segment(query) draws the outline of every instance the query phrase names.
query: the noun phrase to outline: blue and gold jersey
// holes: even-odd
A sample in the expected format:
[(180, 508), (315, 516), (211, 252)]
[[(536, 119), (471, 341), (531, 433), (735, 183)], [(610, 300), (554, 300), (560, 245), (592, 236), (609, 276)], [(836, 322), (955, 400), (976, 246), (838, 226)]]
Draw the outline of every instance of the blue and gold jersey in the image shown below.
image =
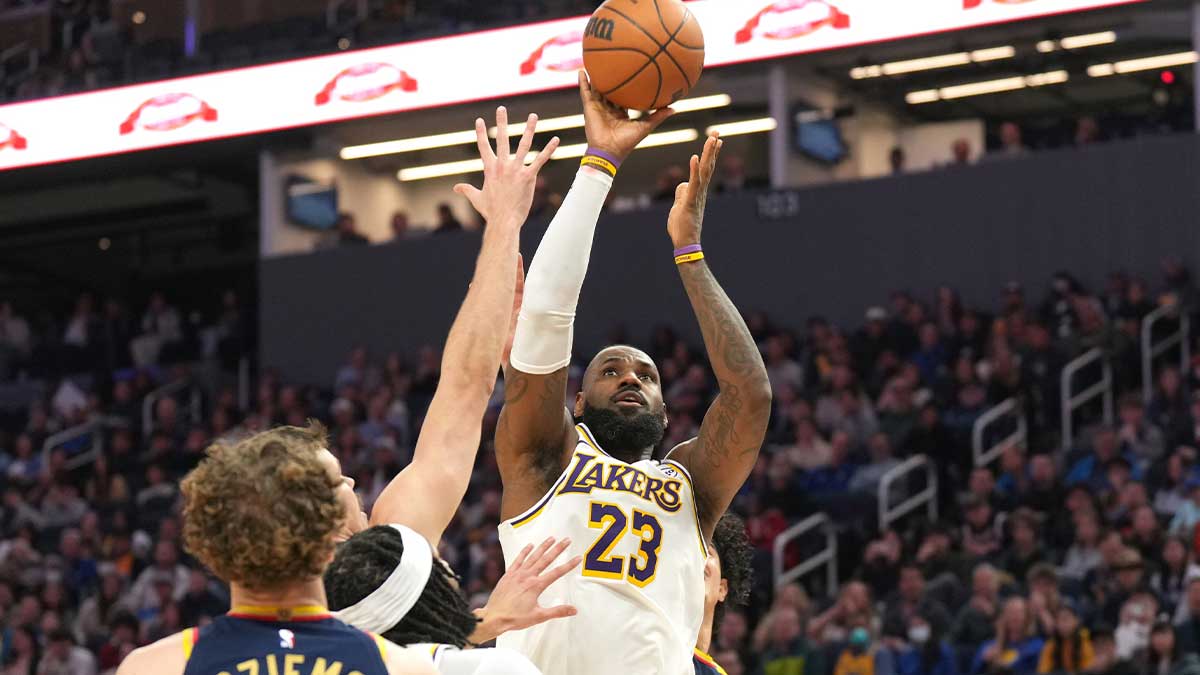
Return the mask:
[(277, 608), (238, 607), (228, 614), (217, 618), (206, 627), (190, 629), (183, 634), (183, 647), (187, 661), (183, 675), (389, 675), (384, 658), (384, 642), (379, 638), (352, 627), (332, 617), (328, 610), (320, 607)]
[(693, 658), (693, 662), (695, 670), (695, 675), (727, 675), (726, 671), (707, 654), (695, 648)]

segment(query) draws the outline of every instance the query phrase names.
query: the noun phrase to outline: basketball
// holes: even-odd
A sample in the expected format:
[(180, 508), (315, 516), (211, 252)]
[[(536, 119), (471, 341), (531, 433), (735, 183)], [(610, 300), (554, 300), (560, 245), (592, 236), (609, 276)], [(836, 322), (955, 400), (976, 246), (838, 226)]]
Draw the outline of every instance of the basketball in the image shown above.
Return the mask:
[(704, 39), (700, 25), (689, 9), (679, 0), (607, 0), (594, 13), (586, 26), (583, 44), (584, 64), (594, 89), (616, 105), (633, 110), (648, 111), (666, 107), (686, 94), (698, 81), (704, 65)]

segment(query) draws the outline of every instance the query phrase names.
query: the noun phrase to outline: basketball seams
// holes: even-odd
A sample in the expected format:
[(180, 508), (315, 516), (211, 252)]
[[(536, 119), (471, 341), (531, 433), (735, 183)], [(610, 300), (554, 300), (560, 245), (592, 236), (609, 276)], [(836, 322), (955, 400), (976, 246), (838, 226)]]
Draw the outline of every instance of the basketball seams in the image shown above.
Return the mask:
[(647, 63), (628, 76), (625, 80), (601, 93), (605, 97), (627, 85), (643, 73), (648, 66), (653, 65), (659, 78), (652, 104), (656, 104), (662, 93), (664, 78), (662, 68), (657, 61), (659, 56), (665, 54), (684, 79), (689, 89), (695, 86), (688, 74), (667, 48), (673, 43), (684, 49), (703, 52), (703, 47), (697, 47), (678, 41), (677, 36), (695, 17), (685, 6), (683, 18), (674, 32), (670, 32), (666, 25), (658, 0), (652, 0), (661, 25), (668, 36), (665, 43), (661, 43), (648, 31), (625, 12), (608, 4), (600, 9), (609, 11), (623, 19), (659, 47), (657, 52), (652, 55), (641, 49), (633, 47), (591, 48), (582, 50), (586, 52), (621, 51), (639, 53), (648, 59)]

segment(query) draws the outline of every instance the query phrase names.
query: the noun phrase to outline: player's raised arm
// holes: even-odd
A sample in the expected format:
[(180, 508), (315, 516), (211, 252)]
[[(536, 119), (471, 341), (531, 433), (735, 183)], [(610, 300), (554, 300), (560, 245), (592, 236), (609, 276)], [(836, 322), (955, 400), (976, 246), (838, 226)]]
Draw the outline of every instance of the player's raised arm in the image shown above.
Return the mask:
[(701, 329), (710, 364), (718, 381), (719, 393), (703, 420), (698, 437), (677, 447), (670, 456), (687, 467), (693, 478), (702, 527), (708, 537), (754, 466), (763, 441), (771, 410), (771, 391), (765, 367), (756, 345), (741, 315), (716, 280), (704, 259), (701, 247), (701, 231), (707, 193), (722, 143), (715, 135), (706, 141), (702, 157), (691, 157), (689, 182), (679, 185), (668, 223), (668, 230), (675, 247), (677, 267)]
[(380, 495), (371, 513), (371, 524), (401, 523), (424, 535), (435, 547), (459, 506), (468, 485), (481, 436), (482, 419), (494, 387), (512, 321), (514, 296), (521, 279), (518, 236), (531, 206), (537, 174), (558, 146), (558, 138), (553, 138), (529, 166), (523, 162), (532, 145), (537, 118), (531, 114), (515, 155), (510, 153), (506, 109), (497, 109), (497, 147), (493, 153), (483, 119), (476, 119), (479, 150), (484, 163), (484, 189), (458, 184), (454, 190), (466, 197), (487, 222), (473, 280), (448, 337), (443, 354), (441, 377), (416, 445), (412, 463), (396, 476)]
[(594, 232), (600, 213), (619, 165), (650, 132), (673, 113), (669, 108), (634, 121), (625, 110), (613, 106), (592, 89), (582, 70), (579, 79), (589, 148), (571, 189), (544, 235), (530, 268), (515, 335), (510, 364), (506, 371), (506, 401), (497, 427), (496, 450), (504, 486), (502, 517), (511, 518), (536, 503), (557, 478), (576, 442), (572, 418), (565, 406), (567, 367), (570, 363), (575, 311), (589, 261)]

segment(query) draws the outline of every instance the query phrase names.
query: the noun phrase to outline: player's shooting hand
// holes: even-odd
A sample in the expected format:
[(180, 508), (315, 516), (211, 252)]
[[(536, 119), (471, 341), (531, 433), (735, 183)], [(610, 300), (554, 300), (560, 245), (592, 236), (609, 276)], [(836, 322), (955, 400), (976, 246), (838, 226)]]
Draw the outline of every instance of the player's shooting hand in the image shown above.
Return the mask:
[(518, 254), (514, 299), (510, 321), (508, 335), (502, 355), (502, 365), (506, 371), (510, 363), (510, 356), (514, 341), (517, 322), (523, 300), (525, 273), (522, 255)]
[(530, 115), (515, 154), (510, 151), (507, 111), (503, 106), (497, 109), (496, 117), (497, 137), (494, 151), (488, 138), (487, 126), (482, 118), (476, 120), (477, 143), (484, 166), (484, 183), (482, 191), (468, 184), (459, 184), (454, 187), (455, 192), (467, 198), (491, 227), (519, 227), (524, 223), (532, 204), (537, 175), (559, 145), (559, 137), (554, 137), (527, 165), (526, 160), (531, 148), (537, 121), (537, 115)]
[(581, 555), (553, 568), (549, 567), (569, 545), (571, 540), (565, 539), (556, 543), (554, 538), (548, 538), (534, 550), (532, 545), (526, 546), (496, 585), (483, 612), (483, 621), (471, 640), (477, 643), (486, 641), (506, 632), (528, 628), (553, 619), (573, 616), (578, 612), (573, 606), (563, 605), (547, 608), (540, 605), (538, 599), (545, 589), (578, 566), (582, 560)]
[(586, 135), (589, 146), (613, 155), (619, 160), (623, 160), (631, 154), (635, 147), (675, 112), (670, 108), (665, 108), (633, 120), (626, 110), (610, 102), (592, 88), (586, 73), (581, 69), (579, 73), (579, 84), (584, 113)]
[(700, 243), (703, 218), (709, 187), (716, 168), (717, 160), (723, 143), (715, 133), (707, 138), (701, 157), (693, 155), (690, 161), (690, 176), (688, 182), (682, 183), (677, 187), (674, 204), (668, 217), (668, 232), (676, 249)]

